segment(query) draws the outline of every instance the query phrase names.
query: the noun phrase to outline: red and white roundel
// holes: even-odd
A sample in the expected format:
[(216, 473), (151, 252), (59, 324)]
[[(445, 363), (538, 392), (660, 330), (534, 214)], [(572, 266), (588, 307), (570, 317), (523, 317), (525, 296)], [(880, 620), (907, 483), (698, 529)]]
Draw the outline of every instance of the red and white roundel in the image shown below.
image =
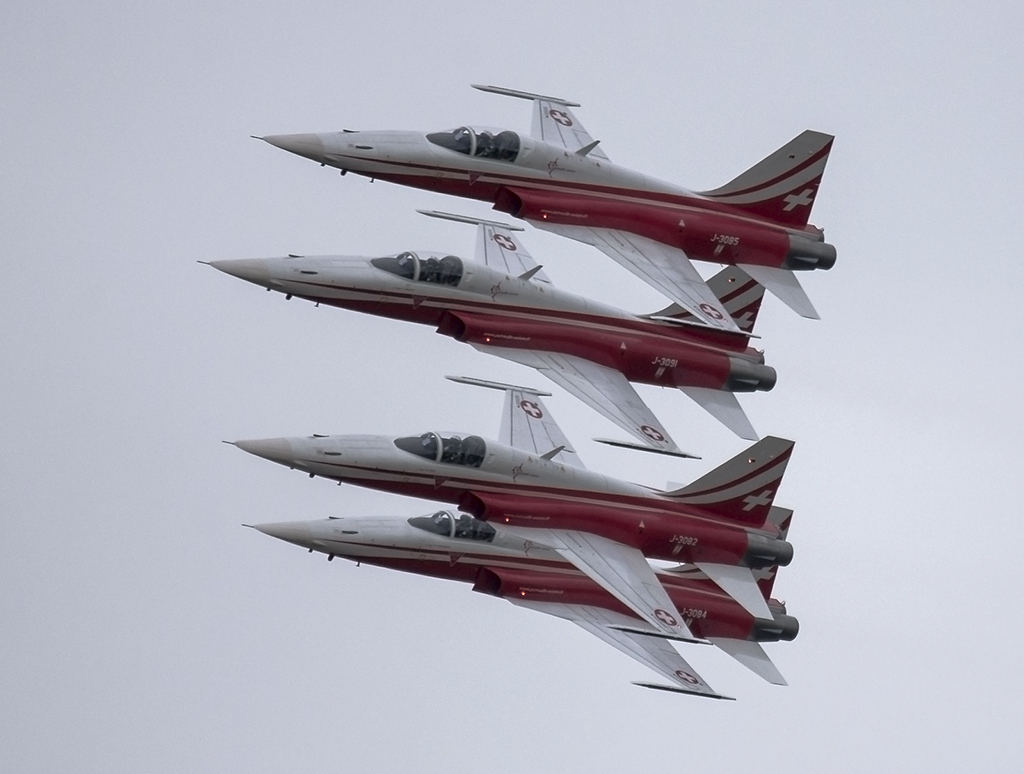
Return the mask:
[(695, 685), (699, 684), (699, 679), (695, 676), (683, 670), (680, 669), (675, 671), (675, 675), (681, 680), (688, 683)]
[(525, 400), (520, 401), (520, 408), (532, 418), (539, 419), (544, 416), (543, 412), (536, 402)]
[(707, 303), (701, 303), (699, 307), (707, 316), (717, 320), (721, 320), (725, 318), (720, 311), (713, 306)]
[(661, 442), (665, 441), (665, 436), (660, 431), (653, 427), (648, 425), (642, 425), (640, 429), (643, 434), (652, 440), (657, 442)]
[(563, 111), (555, 109), (549, 110), (549, 115), (553, 120), (561, 125), (568, 127), (573, 125), (572, 119)]
[(664, 624), (671, 627), (678, 627), (678, 621), (666, 610), (659, 608), (654, 611), (655, 617)]
[(496, 233), (493, 236), (493, 240), (503, 249), (511, 251), (515, 251), (517, 247), (514, 241), (504, 234)]

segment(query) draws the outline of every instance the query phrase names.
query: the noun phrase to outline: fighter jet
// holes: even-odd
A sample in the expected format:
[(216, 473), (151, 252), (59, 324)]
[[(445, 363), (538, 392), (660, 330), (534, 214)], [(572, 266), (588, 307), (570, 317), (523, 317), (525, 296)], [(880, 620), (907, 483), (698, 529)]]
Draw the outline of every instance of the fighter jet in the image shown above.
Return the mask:
[(215, 268), (280, 293), (324, 304), (435, 326), (437, 330), (483, 352), (533, 367), (657, 452), (685, 455), (629, 382), (677, 387), (744, 439), (756, 440), (758, 436), (733, 393), (771, 389), (776, 381), (775, 369), (764, 365), (764, 355), (747, 342), (761, 304), (764, 289), (735, 267), (728, 267), (710, 281), (726, 312), (739, 319), (743, 334), (696, 324), (690, 314), (675, 306), (640, 317), (555, 288), (514, 232), (523, 229), (501, 223), (435, 212), (424, 214), (477, 225), (476, 262), (465, 261), (454, 255), (418, 250), (378, 257), (342, 256), (302, 256), (210, 262)]
[(692, 642), (693, 635), (644, 557), (692, 563), (756, 618), (772, 619), (751, 571), (791, 562), (793, 550), (768, 518), (794, 443), (769, 436), (688, 486), (666, 493), (587, 471), (541, 399), (546, 393), (529, 388), (451, 376), (452, 380), (505, 391), (499, 442), (477, 436), (433, 431), (411, 436), (336, 435), (235, 441), (236, 447), (309, 475), (452, 504), (485, 521), (502, 525), (503, 531), (556, 551), (665, 636)]
[(834, 138), (820, 132), (806, 131), (722, 187), (698, 193), (613, 164), (572, 111), (579, 104), (560, 98), (492, 86), (475, 85), (482, 91), (531, 100), (534, 107), (531, 135), (473, 126), (427, 133), (411, 131), (353, 131), (263, 136), (260, 140), (345, 172), (489, 202), (498, 210), (526, 220), (536, 226), (594, 246), (655, 287), (710, 326), (735, 330), (734, 322), (691, 263), (691, 259), (738, 266), (804, 317), (819, 317), (793, 271), (832, 268), (836, 259), (835, 247), (824, 242), (824, 231), (807, 224)]
[[(396, 517), (350, 517), (253, 525), (258, 531), (321, 554), (428, 576), (472, 583), (475, 591), (497, 596), (523, 607), (567, 619), (667, 678), (672, 684), (634, 683), (646, 687), (720, 699), (732, 698), (716, 693), (678, 651), (654, 629), (552, 550), (463, 513), (443, 510), (407, 519)], [(682, 566), (654, 573), (697, 637), (705, 638), (769, 682), (780, 686), (787, 683), (759, 643), (794, 639), (800, 627), (797, 620), (787, 614), (785, 604), (770, 598), (777, 567), (757, 571), (758, 585), (772, 617), (756, 618), (726, 596), (696, 568)], [(768, 518), (785, 537), (792, 511), (773, 507)]]

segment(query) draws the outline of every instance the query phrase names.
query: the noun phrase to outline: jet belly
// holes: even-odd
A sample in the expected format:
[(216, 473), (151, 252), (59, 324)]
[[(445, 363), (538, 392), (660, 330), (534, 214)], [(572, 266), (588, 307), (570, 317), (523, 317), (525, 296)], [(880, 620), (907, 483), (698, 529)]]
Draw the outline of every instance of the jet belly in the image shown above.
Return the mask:
[[(440, 332), (467, 343), (485, 346), (551, 352), (582, 358), (622, 373), (628, 381), (669, 387), (692, 386), (713, 389), (729, 389), (729, 377), (734, 369), (733, 361), (741, 359), (714, 348), (664, 335), (660, 332), (644, 333), (640, 326), (624, 326), (617, 320), (603, 321), (599, 318), (530, 314), (525, 308), (522, 315), (487, 314), (470, 311), (452, 311), (439, 328)], [(764, 366), (759, 366), (770, 378), (774, 385), (774, 372)]]

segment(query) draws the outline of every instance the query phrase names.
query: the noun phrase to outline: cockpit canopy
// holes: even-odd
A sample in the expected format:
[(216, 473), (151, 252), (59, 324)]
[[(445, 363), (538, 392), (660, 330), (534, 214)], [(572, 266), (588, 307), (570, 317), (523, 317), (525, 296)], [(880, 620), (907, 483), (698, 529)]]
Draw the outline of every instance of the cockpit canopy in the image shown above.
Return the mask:
[(509, 130), (494, 131), (463, 126), (455, 130), (430, 133), (425, 136), (429, 141), (442, 147), (470, 156), (510, 162), (515, 161), (520, 150), (521, 143), (518, 134)]
[(459, 436), (444, 437), (437, 433), (429, 432), (417, 437), (407, 437), (397, 438), (394, 442), (399, 449), (436, 462), (479, 468), (486, 457), (486, 442), (478, 436), (469, 436), (463, 439)]
[(440, 259), (433, 257), (422, 259), (412, 252), (404, 252), (398, 255), (371, 259), (371, 264), (380, 269), (412, 281), (426, 282), (457, 287), (463, 276), (463, 264), (461, 259), (451, 254)]
[(486, 523), (466, 514), (459, 513), (457, 520), (449, 511), (439, 511), (430, 516), (422, 516), (410, 518), (408, 524), (423, 530), (450, 538), (465, 539), (489, 542), (493, 540), (496, 534), (494, 528)]

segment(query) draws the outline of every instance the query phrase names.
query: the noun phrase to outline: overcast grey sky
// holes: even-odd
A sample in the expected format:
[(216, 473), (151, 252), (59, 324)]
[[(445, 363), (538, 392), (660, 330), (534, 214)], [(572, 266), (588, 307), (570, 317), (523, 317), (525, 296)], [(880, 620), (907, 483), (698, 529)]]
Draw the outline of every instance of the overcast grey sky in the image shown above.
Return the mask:
[[(1024, 726), (1021, 601), (1020, 327), (1023, 13), (1018, 3), (834, 2), (437, 3), (81, 3), (11, 1), (0, 7), (0, 582), (0, 771), (243, 771), (604, 772), (653, 768), (695, 771), (1017, 771)], [(773, 688), (713, 648), (684, 651), (714, 687), (740, 700), (722, 704), (633, 688), (647, 670), (570, 625), (473, 593), (465, 586), (317, 558), (240, 526), (244, 522), (429, 512), (431, 504), (308, 479), (219, 443), (224, 439), (331, 432), (417, 433), (435, 426), (496, 434), (501, 395), (445, 382), (446, 372), (545, 386), (540, 376), (414, 326), (283, 300), (195, 261), (302, 253), (385, 253), (414, 247), (472, 253), (473, 229), (416, 216), (415, 207), (488, 215), (487, 206), (346, 176), (249, 139), (249, 135), (361, 128), (442, 129), (469, 122), (529, 130), (529, 104), (471, 90), (478, 81), (560, 95), (582, 102), (578, 115), (615, 161), (698, 190), (723, 183), (808, 127), (838, 136), (813, 216), (840, 252), (836, 268), (804, 279), (823, 321), (804, 321), (769, 297), (758, 327), (779, 387), (743, 400), (757, 429), (798, 441), (778, 504), (794, 508), (795, 559), (775, 586), (803, 627), (797, 641), (767, 646), (791, 687)], [(652, 485), (689, 481), (745, 447), (681, 394), (639, 388), (682, 447), (704, 454), (702, 462), (654, 459), (588, 441), (619, 430), (560, 391), (548, 403), (590, 467)], [(657, 295), (593, 250), (529, 229), (527, 245), (558, 285), (643, 313), (664, 304)]]

